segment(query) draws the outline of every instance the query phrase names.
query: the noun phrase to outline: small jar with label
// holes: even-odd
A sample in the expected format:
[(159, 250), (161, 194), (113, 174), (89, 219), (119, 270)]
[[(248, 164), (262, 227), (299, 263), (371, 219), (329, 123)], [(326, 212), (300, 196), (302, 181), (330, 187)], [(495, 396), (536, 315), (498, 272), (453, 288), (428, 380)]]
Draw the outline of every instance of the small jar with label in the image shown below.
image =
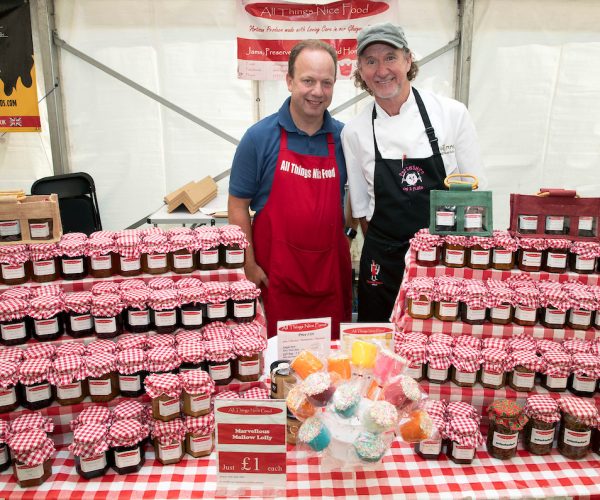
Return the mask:
[(451, 379), (453, 383), (461, 387), (473, 387), (476, 381), (478, 372), (482, 363), (481, 352), (477, 349), (466, 346), (454, 346), (451, 358), (452, 362)]
[(17, 483), (21, 488), (32, 487), (37, 487), (43, 484), (52, 474), (52, 468), (51, 463), (56, 451), (54, 443), (42, 429), (31, 429), (11, 435), (8, 441), (9, 446), (13, 459), (13, 471)]
[(59, 249), (57, 243), (41, 243), (39, 244), (33, 244), (29, 245), (30, 256), (32, 271), (31, 279), (37, 283), (45, 283), (60, 279), (60, 263), (58, 258), (59, 254)]
[(511, 353), (511, 359), (510, 363), (513, 367), (508, 376), (508, 385), (516, 391), (528, 392), (533, 389), (536, 372), (541, 372), (543, 369), (543, 359), (531, 351), (516, 351)]
[(205, 356), (208, 363), (209, 374), (214, 381), (216, 385), (225, 385), (230, 383), (233, 378), (233, 370), (232, 366), (235, 356), (233, 352), (233, 344), (230, 340), (220, 339), (205, 341)]
[(292, 372), (288, 360), (278, 360), (270, 364), (271, 393), (270, 394), (271, 399), (286, 399), (288, 394), (292, 387), (298, 383), (296, 377)]
[(219, 252), (221, 235), (218, 229), (213, 227), (202, 226), (194, 231), (198, 247), (197, 256), (197, 266), (199, 270), (205, 271), (218, 269), (220, 265), (220, 259)]
[(205, 323), (218, 322), (225, 322), (228, 317), (228, 301), (230, 297), (230, 287), (228, 283), (220, 282), (207, 282), (205, 286), (206, 299), (207, 301)]
[(109, 448), (108, 441), (108, 427), (99, 423), (88, 423), (83, 425), (79, 425), (73, 432), (73, 443), (68, 447), (75, 457), (75, 465), (77, 473), (84, 479), (91, 479), (105, 475), (109, 468), (108, 452)]
[(30, 234), (30, 238), (33, 240), (49, 240), (53, 239), (53, 218), (34, 218), (32, 219), (28, 219), (29, 230)]
[(108, 442), (110, 446), (110, 460), (111, 468), (119, 474), (128, 474), (137, 472), (141, 469), (145, 462), (145, 455), (142, 443), (148, 436), (148, 430), (147, 426), (134, 419), (126, 419), (115, 422), (109, 429)]
[(9, 432), (9, 423), (5, 420), (0, 420), (0, 472), (3, 472), (9, 469), (12, 464), (12, 461), (9, 449), (7, 443)]
[(179, 372), (182, 373), (189, 371), (199, 370), (208, 371), (205, 359), (205, 352), (203, 340), (190, 338), (191, 339), (182, 340), (178, 339), (177, 346), (177, 353), (181, 360), (181, 364), (179, 368)]
[(422, 408), (429, 416), (433, 424), (433, 429), (431, 435), (428, 439), (415, 443), (415, 452), (422, 458), (428, 460), (435, 460), (439, 459), (440, 455), (444, 450), (444, 434), (446, 426), (446, 402), (443, 400), (437, 400), (429, 399), (423, 402)]
[(600, 357), (594, 355), (590, 353), (581, 353), (579, 352), (572, 355), (571, 373), (568, 382), (568, 386), (569, 391), (577, 396), (584, 397), (592, 397), (596, 390), (597, 382), (600, 377)]
[[(16, 388), (19, 380), (19, 376), (18, 372), (19, 368), (19, 364), (14, 361), (4, 360), (0, 360), (0, 414), (7, 413), (14, 411), (20, 404)], [(0, 451), (0, 457), (2, 456)]]
[(146, 353), (146, 368), (149, 373), (170, 373), (172, 374), (177, 373), (179, 367), (181, 363), (181, 359), (178, 354), (175, 348), (163, 345), (149, 349)]
[(88, 377), (88, 385), (90, 398), (94, 402), (107, 402), (112, 400), (119, 395), (119, 382), (116, 365), (117, 363), (117, 357), (115, 353), (105, 352), (98, 353), (89, 355), (84, 358)]
[(51, 360), (44, 358), (34, 358), (23, 361), (19, 368), (19, 375), (21, 386), (20, 402), (22, 406), (30, 410), (38, 410), (50, 406), (54, 399), (55, 395), (55, 390), (48, 380), (49, 373), (52, 366)]
[(27, 314), (29, 307), (28, 301), (17, 298), (10, 298), (4, 299), (0, 296), (0, 343), (6, 346), (12, 346), (24, 344), (31, 336), (31, 324)]
[(70, 422), (70, 427), (72, 431), (75, 431), (78, 427), (89, 424), (99, 424), (106, 429), (112, 424), (113, 419), (111, 410), (108, 406), (95, 405), (90, 406), (86, 406), (77, 417)]
[(434, 315), (438, 320), (451, 322), (458, 320), (459, 310), (459, 303), (454, 292), (446, 292), (442, 294), (438, 292), (438, 300), (434, 304)]
[(124, 397), (137, 397), (144, 394), (144, 387), (143, 383), (148, 373), (146, 369), (146, 357), (145, 352), (141, 349), (135, 348), (131, 348), (119, 352), (117, 356), (117, 368), (120, 394)]
[(246, 279), (243, 279), (230, 284), (230, 303), (231, 307), (229, 313), (229, 317), (240, 323), (250, 323), (256, 318), (257, 301), (261, 291), (254, 283)]
[(419, 382), (425, 378), (426, 372), (426, 344), (415, 342), (406, 342), (395, 347), (396, 353), (406, 358), (409, 363), (405, 373), (416, 381)]
[(234, 334), (233, 347), (233, 351), (237, 359), (234, 362), (234, 377), (242, 382), (247, 382), (258, 381), (264, 372), (264, 358), (263, 353), (267, 347), (267, 340), (262, 336), (257, 328), (249, 329), (245, 332), (243, 328), (238, 326)]
[(436, 216), (435, 220), (436, 220), (435, 228), (437, 232), (456, 231), (457, 227), (457, 223), (456, 218), (457, 211), (456, 206), (447, 205), (449, 206), (437, 206), (435, 209)]
[(513, 290), (503, 284), (503, 282), (499, 282), (491, 279), (487, 281), (488, 286), (487, 301), (489, 308), (487, 317), (491, 323), (503, 325), (511, 323), (514, 318), (513, 295)]
[(432, 278), (420, 277), (421, 278), (416, 278), (406, 284), (407, 310), (407, 314), (414, 318), (423, 320), (431, 318), (433, 315), (433, 310), (434, 282)]
[(118, 237), (115, 242), (118, 255), (118, 266), (116, 266), (120, 275), (128, 277), (140, 275), (142, 273), (141, 264), (141, 241), (139, 235), (135, 233), (128, 234)]
[(540, 320), (541, 324), (548, 328), (557, 329), (561, 329), (565, 327), (567, 310), (570, 308), (570, 301), (568, 291), (563, 288), (559, 283), (549, 283), (544, 286), (540, 286)]
[(521, 270), (527, 272), (537, 272), (541, 270), (543, 254), (547, 247), (546, 244), (546, 240), (533, 238), (521, 238), (518, 240), (519, 248), (517, 258), (517, 267)]
[(3, 283), (8, 286), (13, 286), (25, 283), (31, 278), (31, 265), (29, 261), (30, 255), (27, 245), (12, 245), (8, 246), (0, 246), (0, 272)]
[(64, 331), (64, 321), (63, 317), (64, 303), (62, 296), (41, 296), (35, 298), (30, 301), (28, 314), (33, 320), (33, 325), (32, 334), (35, 339), (42, 342), (56, 339), (63, 335)]
[(531, 453), (537, 455), (546, 455), (551, 453), (555, 436), (557, 425), (561, 417), (559, 407), (557, 401), (553, 398), (547, 395), (536, 394), (528, 397), (524, 409), (524, 413), (529, 419), (523, 431), (523, 444), (525, 449)]
[(203, 285), (190, 287), (180, 288), (177, 290), (181, 306), (180, 311), (181, 327), (187, 330), (192, 330), (201, 328), (206, 312), (206, 297)]
[(156, 275), (165, 273), (169, 271), (168, 254), (170, 249), (167, 237), (164, 233), (146, 235), (142, 237), (141, 246), (141, 266), (144, 273)]
[(442, 253), (442, 262), (446, 267), (455, 268), (460, 268), (466, 266), (466, 247), (468, 240), (467, 236), (450, 235), (444, 236), (444, 243)]
[(467, 258), (467, 267), (474, 269), (478, 269), (483, 270), (491, 268), (491, 259), (492, 249), (495, 245), (495, 241), (493, 237), (482, 237), (474, 236), (469, 238), (467, 246), (468, 247)]
[(212, 410), (211, 398), (215, 391), (215, 384), (207, 372), (198, 371), (188, 371), (180, 374), (181, 384), (182, 388), (183, 412), (186, 416), (197, 417), (209, 414)]
[(483, 443), (483, 437), (479, 428), (479, 423), (475, 420), (471, 418), (463, 416), (458, 416), (448, 420), (444, 434), (447, 441), (447, 455), (450, 460), (456, 464), (465, 465), (471, 464), (475, 456), (476, 449)]
[(156, 333), (172, 333), (177, 329), (179, 322), (178, 316), (180, 303), (178, 292), (174, 289), (165, 289), (163, 290), (156, 290), (152, 291), (148, 300), (148, 304), (151, 314), (151, 322), (154, 326)]
[(66, 280), (79, 280), (85, 278), (88, 273), (87, 259), (86, 259), (88, 240), (86, 236), (81, 233), (70, 233), (63, 236), (61, 240), (58, 244), (60, 253), (61, 273), (62, 278)]
[(537, 322), (539, 303), (539, 290), (533, 286), (523, 286), (514, 290), (513, 300), (514, 306), (514, 315), (513, 322), (521, 326), (534, 326)]
[(481, 325), (485, 322), (487, 310), (487, 296), (488, 290), (481, 281), (473, 280), (465, 280), (463, 286), (463, 290), (461, 298), (461, 319), (464, 323), (472, 325)]
[(163, 465), (170, 465), (180, 462), (183, 457), (185, 450), (185, 444), (186, 430), (184, 422), (180, 417), (169, 421), (164, 421), (158, 420), (153, 422), (152, 435), (156, 459)]
[(569, 234), (570, 218), (562, 215), (550, 215), (545, 217), (545, 234), (554, 235), (564, 235)]
[(479, 381), (484, 388), (493, 389), (500, 389), (505, 386), (506, 380), (506, 370), (509, 359), (509, 354), (504, 350), (490, 347), (488, 348), (483, 348), (481, 352), (482, 363), (479, 375)]
[(522, 234), (534, 234), (538, 233), (538, 228), (537, 230), (538, 222), (538, 215), (519, 214), (518, 217), (518, 232)]
[(572, 362), (571, 355), (562, 351), (549, 351), (542, 354), (542, 359), (544, 366), (540, 385), (549, 391), (554, 392), (565, 392), (571, 371)]
[(588, 237), (592, 238), (598, 235), (597, 228), (597, 218), (593, 216), (579, 216), (576, 223), (577, 227), (577, 236), (584, 237)]
[(429, 267), (434, 267), (440, 264), (441, 248), (444, 240), (438, 235), (430, 234), (428, 229), (420, 229), (415, 235), (410, 243), (411, 247), (416, 253), (416, 263), (418, 266)]
[(207, 456), (211, 454), (214, 447), (214, 428), (215, 426), (214, 413), (211, 412), (203, 416), (197, 417), (186, 416), (185, 421), (186, 433), (185, 444), (187, 454), (195, 458)]
[(559, 453), (570, 459), (582, 459), (588, 454), (590, 447), (592, 428), (596, 426), (599, 418), (597, 409), (593, 401), (575, 397), (565, 397), (558, 400), (559, 407), (561, 411), (561, 419), (557, 442), (557, 446)]
[(168, 259), (171, 270), (178, 274), (187, 274), (193, 272), (196, 268), (194, 260), (194, 255), (198, 249), (198, 244), (194, 235), (190, 234), (174, 234), (169, 240), (170, 250), (168, 254)]
[(562, 273), (566, 272), (569, 249), (572, 241), (564, 239), (550, 239), (546, 241), (547, 248), (544, 253), (543, 258), (543, 264), (542, 269), (547, 272), (556, 273)]
[(593, 312), (597, 310), (599, 304), (593, 289), (578, 282), (564, 284), (564, 289), (568, 292), (569, 300), (571, 304), (571, 308), (567, 314), (567, 325), (576, 330), (586, 330), (591, 327), (593, 320)]
[(569, 265), (571, 271), (581, 274), (591, 274), (595, 272), (597, 257), (600, 255), (598, 243), (577, 241), (570, 246)]
[(86, 253), (88, 261), (88, 267), (91, 276), (95, 278), (103, 278), (112, 276), (118, 274), (116, 247), (114, 239), (109, 237), (89, 238)]
[(107, 293), (102, 295), (94, 296), (92, 300), (91, 313), (93, 317), (96, 336), (101, 339), (108, 339), (113, 338), (123, 333), (123, 322), (121, 314), (125, 305), (118, 294)]
[(523, 407), (515, 401), (503, 399), (494, 401), (488, 408), (489, 424), (487, 439), (487, 448), (488, 452), (492, 457), (503, 460), (512, 459), (516, 454), (519, 434), (523, 429), (529, 419), (523, 412)]
[(81, 355), (75, 354), (70, 354), (65, 356), (57, 357), (53, 363), (48, 378), (51, 383), (55, 386), (56, 396), (56, 401), (61, 405), (72, 405), (81, 403), (88, 394), (88, 386), (86, 378), (86, 368)]
[(479, 232), (484, 231), (484, 227), (487, 227), (487, 212), (485, 207), (481, 206), (465, 206), (464, 211), (464, 230), (467, 232)]
[(431, 383), (442, 384), (446, 382), (450, 379), (450, 373), (452, 346), (437, 342), (434, 342), (427, 345), (427, 378)]
[(79, 338), (94, 335), (94, 325), (93, 318), (90, 311), (93, 297), (92, 292), (88, 291), (65, 294), (64, 303), (66, 311), (65, 320), (66, 333), (73, 338)]
[(220, 238), (221, 244), (220, 249), (222, 253), (220, 257), (220, 261), (225, 269), (234, 269), (243, 268), (245, 263), (245, 250), (249, 245), (248, 241), (244, 232), (238, 226), (228, 225), (220, 228)]
[(144, 384), (147, 393), (152, 400), (152, 417), (156, 420), (166, 422), (179, 418), (180, 412), (180, 399), (182, 388), (179, 376), (172, 373), (162, 373), (158, 374), (154, 373), (145, 378)]
[(121, 291), (121, 297), (126, 307), (123, 313), (124, 325), (126, 330), (133, 333), (146, 333), (152, 329), (151, 315), (147, 303), (150, 297), (151, 291), (145, 288), (139, 288), (124, 290)]
[(514, 268), (516, 260), (516, 253), (518, 249), (518, 242), (512, 237), (508, 231), (493, 230), (494, 247), (492, 251), (492, 267), (497, 270), (510, 270)]
[(20, 223), (19, 219), (14, 219), (10, 220), (0, 220), (0, 242), (13, 242), (23, 240), (22, 235)]

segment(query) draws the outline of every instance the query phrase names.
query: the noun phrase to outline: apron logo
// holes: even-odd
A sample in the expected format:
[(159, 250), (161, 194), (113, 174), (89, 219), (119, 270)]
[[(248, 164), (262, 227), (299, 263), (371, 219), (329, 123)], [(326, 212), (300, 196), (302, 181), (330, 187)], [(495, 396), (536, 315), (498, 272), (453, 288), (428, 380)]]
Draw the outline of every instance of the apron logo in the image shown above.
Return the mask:
[(398, 174), (401, 178), (402, 190), (406, 192), (423, 190), (424, 188), (422, 184), (425, 173), (423, 169), (417, 166), (413, 165), (408, 165)]
[(450, 154), (455, 153), (455, 146), (451, 144), (452, 145), (442, 145), (439, 147), (440, 151), (440, 154), (444, 155), (445, 154)]
[(370, 266), (370, 268), (371, 278), (366, 281), (368, 285), (369, 284), (375, 286), (382, 284), (383, 284), (383, 282), (379, 280), (379, 275), (381, 267), (379, 264), (377, 264), (373, 259)]

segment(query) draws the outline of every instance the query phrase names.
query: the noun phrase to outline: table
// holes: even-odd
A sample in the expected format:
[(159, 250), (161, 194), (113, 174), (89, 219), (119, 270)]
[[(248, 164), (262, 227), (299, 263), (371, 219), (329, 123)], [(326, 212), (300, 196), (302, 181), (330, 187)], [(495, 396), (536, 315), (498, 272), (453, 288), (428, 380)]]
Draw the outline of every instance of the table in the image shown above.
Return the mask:
[(200, 225), (208, 225), (212, 226), (219, 225), (223, 225), (228, 223), (227, 216), (221, 217), (206, 215), (199, 211), (191, 215), (185, 208), (180, 207), (169, 213), (167, 210), (167, 205), (165, 204), (154, 212), (146, 217), (146, 222), (153, 225), (166, 224)]

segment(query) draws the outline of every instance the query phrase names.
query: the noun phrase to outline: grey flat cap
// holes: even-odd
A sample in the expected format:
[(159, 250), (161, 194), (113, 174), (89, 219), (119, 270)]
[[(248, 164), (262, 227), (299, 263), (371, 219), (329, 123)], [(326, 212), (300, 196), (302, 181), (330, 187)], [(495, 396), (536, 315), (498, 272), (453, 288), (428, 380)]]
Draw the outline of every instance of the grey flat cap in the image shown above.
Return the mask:
[(357, 40), (357, 54), (360, 56), (367, 46), (376, 43), (382, 43), (387, 44), (399, 49), (409, 48), (408, 47), (404, 32), (400, 27), (388, 22), (370, 26), (360, 31)]

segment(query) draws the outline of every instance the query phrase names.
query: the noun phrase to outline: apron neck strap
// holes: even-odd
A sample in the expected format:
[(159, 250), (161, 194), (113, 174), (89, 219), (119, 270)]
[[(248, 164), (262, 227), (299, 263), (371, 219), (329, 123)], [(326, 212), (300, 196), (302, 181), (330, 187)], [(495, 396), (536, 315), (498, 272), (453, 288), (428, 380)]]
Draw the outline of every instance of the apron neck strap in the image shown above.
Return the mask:
[[(335, 142), (333, 134), (331, 132), (327, 132), (328, 156), (329, 158), (336, 159), (335, 148)], [(288, 150), (288, 137), (287, 132), (284, 127), (280, 126), (280, 149)]]

